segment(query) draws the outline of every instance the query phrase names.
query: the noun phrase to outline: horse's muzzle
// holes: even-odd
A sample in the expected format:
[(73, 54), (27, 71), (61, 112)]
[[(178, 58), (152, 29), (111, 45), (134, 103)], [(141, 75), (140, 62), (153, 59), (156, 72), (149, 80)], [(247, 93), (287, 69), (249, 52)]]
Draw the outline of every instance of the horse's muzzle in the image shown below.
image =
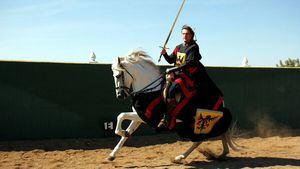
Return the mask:
[(126, 94), (124, 91), (125, 90), (120, 90), (122, 91), (117, 91), (117, 99), (118, 99), (122, 100), (126, 98), (127, 95)]

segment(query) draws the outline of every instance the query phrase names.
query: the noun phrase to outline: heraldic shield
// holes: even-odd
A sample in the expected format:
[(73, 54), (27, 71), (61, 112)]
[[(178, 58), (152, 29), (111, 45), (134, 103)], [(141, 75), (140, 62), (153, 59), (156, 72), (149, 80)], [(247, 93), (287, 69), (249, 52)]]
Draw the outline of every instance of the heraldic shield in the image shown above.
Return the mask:
[(223, 116), (223, 112), (219, 111), (210, 110), (204, 109), (197, 109), (196, 115), (195, 116), (194, 133), (195, 134), (206, 134), (210, 133), (210, 132), (214, 126)]

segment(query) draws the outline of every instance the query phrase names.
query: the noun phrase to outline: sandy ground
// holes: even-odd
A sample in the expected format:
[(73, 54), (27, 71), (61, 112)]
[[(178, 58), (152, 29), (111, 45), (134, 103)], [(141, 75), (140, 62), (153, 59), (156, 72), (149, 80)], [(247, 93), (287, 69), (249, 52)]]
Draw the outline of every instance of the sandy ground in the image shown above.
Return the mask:
[(191, 142), (182, 141), (178, 141), (176, 135), (172, 134), (162, 134), (153, 136), (135, 136), (131, 137), (112, 163), (105, 159), (111, 151), (118, 141), (118, 137), (106, 139), (77, 139), (59, 140), (25, 141), (0, 142), (0, 168), (87, 168), (180, 168), (273, 168), (300, 168), (300, 136), (281, 137), (275, 136), (264, 138), (259, 137), (241, 138), (236, 139), (237, 143), (242, 146), (243, 150), (236, 152), (231, 150), (227, 158), (222, 160), (207, 160), (199, 151), (199, 149), (208, 148), (216, 152), (221, 152), (221, 141), (207, 141), (200, 145), (198, 149), (193, 152), (182, 164), (173, 164), (171, 159), (187, 149), (191, 144)]

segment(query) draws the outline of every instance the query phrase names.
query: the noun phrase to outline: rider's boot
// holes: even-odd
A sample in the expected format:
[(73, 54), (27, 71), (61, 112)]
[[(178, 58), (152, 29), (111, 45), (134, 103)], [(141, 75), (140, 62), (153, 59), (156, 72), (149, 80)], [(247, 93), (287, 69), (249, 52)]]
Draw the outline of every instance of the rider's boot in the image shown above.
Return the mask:
[(168, 128), (171, 120), (171, 114), (173, 110), (176, 106), (176, 102), (175, 99), (169, 99), (168, 97), (167, 102), (167, 111), (164, 115), (162, 119), (160, 121), (157, 127), (160, 129), (164, 129)]
[(167, 114), (164, 114), (163, 118), (161, 119), (157, 127), (160, 129), (167, 129), (169, 127), (171, 116), (169, 113), (165, 113)]

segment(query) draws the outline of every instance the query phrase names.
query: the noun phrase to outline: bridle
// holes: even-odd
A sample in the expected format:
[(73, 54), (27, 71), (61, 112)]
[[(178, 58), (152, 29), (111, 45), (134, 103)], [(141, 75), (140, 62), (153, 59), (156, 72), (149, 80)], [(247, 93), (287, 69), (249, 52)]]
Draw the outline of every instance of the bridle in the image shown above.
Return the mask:
[(124, 83), (125, 85), (125, 80), (124, 71), (126, 71), (132, 79), (133, 81), (134, 79), (134, 78), (132, 74), (120, 64), (120, 67), (124, 70), (121, 70), (121, 74), (116, 77), (118, 79), (120, 79), (121, 77), (122, 83), (120, 86), (116, 86), (115, 88), (116, 90), (120, 89), (124, 89), (122, 90), (126, 91), (127, 94), (131, 95), (132, 91), (132, 86), (130, 87), (125, 86)]
[(150, 88), (147, 88), (157, 82), (158, 80), (163, 79), (163, 78), (165, 75), (165, 73), (162, 73), (159, 77), (149, 84), (143, 88), (138, 91), (134, 92), (133, 91), (132, 86), (130, 87), (125, 86), (124, 83), (125, 85), (125, 80), (124, 71), (129, 74), (129, 75), (132, 79), (134, 81), (135, 79), (131, 73), (123, 66), (120, 63), (120, 67), (124, 70), (121, 70), (121, 74), (117, 76), (121, 76), (116, 78), (119, 78), (117, 79), (121, 78), (122, 82), (122, 85), (120, 86), (116, 86), (115, 88), (116, 90), (121, 89), (122, 89), (130, 96), (134, 96), (138, 94), (144, 93), (150, 91), (151, 91), (160, 85), (162, 85), (163, 84), (159, 83), (156, 85)]

